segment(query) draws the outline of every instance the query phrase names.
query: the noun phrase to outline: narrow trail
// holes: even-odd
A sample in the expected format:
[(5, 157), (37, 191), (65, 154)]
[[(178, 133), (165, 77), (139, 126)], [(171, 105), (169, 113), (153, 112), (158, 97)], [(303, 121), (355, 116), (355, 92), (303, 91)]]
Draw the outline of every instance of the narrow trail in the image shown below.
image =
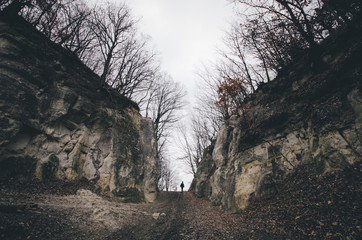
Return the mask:
[(222, 212), (219, 208), (210, 205), (209, 200), (196, 198), (192, 193), (186, 192), (182, 193), (178, 192), (162, 192), (157, 202), (149, 206), (148, 211), (164, 214), (166, 215), (156, 220), (143, 219), (138, 223), (132, 223), (121, 230), (116, 232), (107, 239), (156, 239), (165, 240), (198, 239), (213, 239), (217, 240), (228, 239), (279, 239), (275, 236), (272, 236), (262, 231), (254, 230), (250, 231), (246, 226), (240, 223), (240, 215)]
[(0, 240), (33, 239), (40, 240), (44, 239), (115, 240), (122, 239), (129, 240), (187, 240), (208, 239), (212, 240), (233, 239), (249, 239), (254, 240), (275, 239), (360, 239), (362, 230), (361, 207), (361, 173), (359, 165), (339, 173), (323, 176), (316, 176), (312, 166), (305, 166), (287, 179), (283, 185), (278, 186), (278, 194), (271, 198), (255, 200), (247, 209), (239, 214), (235, 214), (224, 212), (218, 207), (212, 206), (209, 200), (197, 198), (190, 192), (160, 192), (159, 197), (154, 203), (120, 203), (107, 197), (103, 197), (96, 194), (96, 189), (84, 183), (75, 184), (58, 182), (42, 183), (38, 182), (32, 183), (0, 182)]
[(187, 224), (183, 215), (187, 210), (187, 202), (186, 200), (189, 193), (182, 194), (179, 192), (161, 192), (159, 198), (155, 203), (143, 206), (139, 206), (142, 211), (146, 211), (155, 216), (151, 218), (137, 218), (138, 222), (132, 222), (120, 230), (116, 232), (107, 239), (166, 239), (183, 239), (182, 229)]
[(209, 200), (195, 198), (192, 193), (168, 192), (161, 192), (157, 201), (151, 204), (141, 203), (142, 204), (120, 203), (100, 196), (89, 190), (75, 188), (65, 192), (58, 192), (62, 188), (57, 186), (55, 192), (49, 192), (34, 188), (34, 186), (24, 186), (23, 190), (19, 185), (10, 189), (6, 187), (0, 188), (0, 239), (108, 239), (153, 240), (151, 239), (167, 240), (190, 239), (240, 239), (235, 229), (230, 228), (231, 220), (238, 216), (222, 212), (219, 208), (210, 206)]

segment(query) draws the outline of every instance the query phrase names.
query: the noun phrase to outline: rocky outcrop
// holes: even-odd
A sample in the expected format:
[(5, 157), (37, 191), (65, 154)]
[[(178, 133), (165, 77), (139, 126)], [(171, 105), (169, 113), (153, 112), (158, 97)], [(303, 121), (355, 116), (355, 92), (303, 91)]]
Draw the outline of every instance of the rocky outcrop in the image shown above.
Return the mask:
[(360, 21), (341, 33), (328, 39), (319, 48), (320, 57), (311, 64), (308, 56), (295, 63), (278, 76), (273, 82), (260, 87), (256, 94), (252, 95), (247, 102), (248, 107), (241, 116), (234, 116), (229, 119), (226, 125), (221, 128), (214, 146), (210, 146), (205, 152), (193, 183), (195, 194), (201, 197), (209, 197), (215, 205), (221, 205), (225, 210), (238, 211), (246, 208), (252, 199), (263, 196), (273, 196), (276, 192), (276, 186), (299, 165), (306, 163), (313, 163), (317, 174), (343, 169), (353, 164), (360, 163), (362, 154), (362, 86), (362, 38), (353, 33), (362, 31), (362, 25)]
[(44, 181), (55, 178), (74, 182), (84, 177), (98, 185), (101, 191), (125, 201), (137, 201), (144, 200), (151, 202), (156, 199), (158, 181), (160, 173), (152, 121), (144, 118), (139, 114), (137, 105), (128, 99), (121, 96), (111, 89), (101, 87), (99, 78), (69, 52), (51, 42), (20, 18), (15, 18), (8, 22), (2, 18), (0, 22), (0, 77), (1, 83), (0, 94), (0, 178), (16, 178), (24, 180), (35, 177)]

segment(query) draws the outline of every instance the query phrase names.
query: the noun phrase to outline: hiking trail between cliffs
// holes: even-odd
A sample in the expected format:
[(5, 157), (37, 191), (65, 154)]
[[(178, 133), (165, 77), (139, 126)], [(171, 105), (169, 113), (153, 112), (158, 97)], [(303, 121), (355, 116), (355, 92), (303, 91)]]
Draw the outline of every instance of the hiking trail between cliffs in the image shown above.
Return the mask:
[(61, 186), (63, 183), (53, 183), (53, 187), (41, 187), (33, 185), (15, 185), (10, 187), (3, 185), (0, 189), (0, 239), (166, 239), (240, 239), (242, 235), (240, 231), (255, 235), (256, 239), (268, 238), (266, 234), (250, 231), (240, 225), (240, 216), (236, 214), (225, 213), (217, 207), (211, 206), (208, 200), (194, 197), (192, 193), (186, 192), (160, 192), (159, 197), (155, 203), (120, 203), (106, 197), (102, 197), (87, 189), (76, 189), (80, 186)]
[(359, 239), (362, 228), (361, 193), (360, 183), (362, 179), (361, 170), (359, 165), (343, 171), (323, 176), (316, 176), (312, 166), (306, 166), (298, 170), (284, 181), (283, 185), (278, 186), (278, 194), (269, 198), (263, 198), (253, 201), (246, 210), (236, 214), (226, 212), (215, 206), (207, 199), (197, 198), (190, 192), (160, 192), (157, 200), (153, 203), (120, 203), (109, 197), (96, 194), (97, 188), (85, 181), (70, 183), (55, 180), (50, 182), (4, 181), (0, 180), (0, 240), (31, 239), (79, 239), (83, 240), (108, 239), (162, 240), (195, 239), (256, 239)]

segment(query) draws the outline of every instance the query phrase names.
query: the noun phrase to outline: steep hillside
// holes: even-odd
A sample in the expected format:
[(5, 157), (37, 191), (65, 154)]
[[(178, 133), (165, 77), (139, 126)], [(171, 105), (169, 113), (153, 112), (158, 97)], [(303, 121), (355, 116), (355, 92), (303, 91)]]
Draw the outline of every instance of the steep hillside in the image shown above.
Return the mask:
[(257, 92), (248, 99), (247, 103), (249, 107), (242, 116), (232, 116), (221, 129), (215, 143), (206, 150), (197, 172), (193, 185), (194, 191), (197, 196), (210, 198), (213, 203), (231, 211), (237, 211), (245, 209), (253, 199), (277, 195), (277, 184), (281, 183), (301, 165), (313, 164), (316, 175), (341, 170), (352, 165), (360, 163), (362, 152), (362, 91), (361, 87), (362, 79), (362, 35), (357, 33), (362, 31), (361, 20), (357, 20), (346, 29), (342, 29), (320, 45), (317, 53), (305, 57), (283, 70), (275, 80), (270, 83), (260, 87)]
[(99, 78), (69, 52), (54, 44), (39, 33), (29, 24), (18, 16), (11, 19), (2, 17), (0, 21), (0, 167), (0, 181), (11, 180), (26, 181), (36, 178), (43, 181), (58, 179), (69, 181), (77, 181), (84, 178), (94, 183), (102, 192), (125, 201), (154, 201), (157, 193), (157, 183), (160, 173), (152, 121), (144, 118), (139, 114), (137, 105), (112, 90), (101, 87)]

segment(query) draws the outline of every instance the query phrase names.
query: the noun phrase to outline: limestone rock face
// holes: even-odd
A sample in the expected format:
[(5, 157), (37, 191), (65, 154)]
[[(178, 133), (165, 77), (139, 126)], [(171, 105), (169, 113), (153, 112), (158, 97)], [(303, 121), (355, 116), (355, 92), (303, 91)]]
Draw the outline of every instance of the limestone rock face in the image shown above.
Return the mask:
[(101, 87), (98, 77), (87, 68), (71, 53), (52, 43), (19, 18), (10, 23), (0, 21), (0, 126), (0, 178), (21, 178), (25, 180), (34, 177), (44, 181), (54, 178), (72, 181), (85, 178), (97, 184), (102, 191), (125, 201), (155, 200), (160, 172), (152, 121), (141, 116), (135, 103), (119, 95), (111, 89)]
[(256, 94), (252, 95), (247, 103), (249, 107), (241, 116), (234, 116), (229, 119), (226, 125), (221, 128), (214, 146), (207, 149), (200, 164), (193, 184), (196, 196), (209, 197), (215, 205), (219, 205), (228, 210), (237, 211), (244, 209), (252, 199), (267, 195), (271, 196), (276, 193), (275, 189), (276, 183), (280, 182), (300, 164), (314, 164), (317, 174), (339, 170), (361, 161), (362, 151), (362, 90), (361, 86), (362, 80), (361, 36), (356, 36), (352, 33), (362, 30), (362, 24), (356, 24), (352, 29), (330, 39), (321, 45), (319, 69), (311, 68), (306, 58), (301, 60), (292, 66), (285, 72), (279, 75), (277, 79), (270, 83), (260, 87)]

